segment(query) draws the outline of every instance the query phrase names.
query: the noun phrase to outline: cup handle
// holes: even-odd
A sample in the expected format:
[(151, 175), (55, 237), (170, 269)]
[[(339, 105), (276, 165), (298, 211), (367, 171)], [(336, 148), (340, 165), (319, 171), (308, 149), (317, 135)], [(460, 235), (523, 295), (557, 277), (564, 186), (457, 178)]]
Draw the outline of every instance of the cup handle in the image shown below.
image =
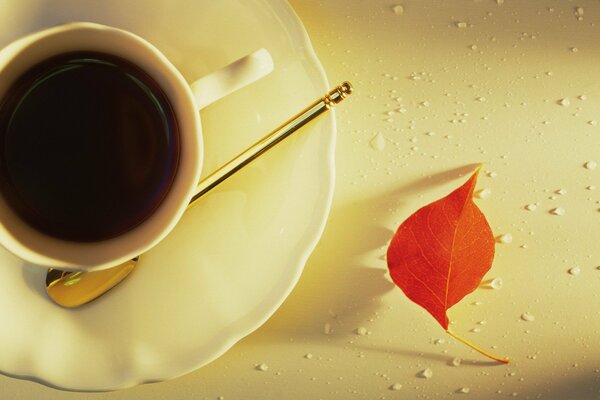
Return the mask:
[(191, 89), (196, 101), (197, 109), (202, 109), (231, 93), (252, 83), (267, 75), (273, 71), (273, 61), (269, 52), (265, 49), (261, 48), (202, 78), (191, 84)]

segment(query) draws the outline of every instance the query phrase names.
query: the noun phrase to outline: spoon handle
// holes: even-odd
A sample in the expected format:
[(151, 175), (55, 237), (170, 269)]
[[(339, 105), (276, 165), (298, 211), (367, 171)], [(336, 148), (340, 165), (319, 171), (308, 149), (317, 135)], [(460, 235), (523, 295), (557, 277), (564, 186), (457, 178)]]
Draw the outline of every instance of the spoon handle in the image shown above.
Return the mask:
[(314, 119), (329, 109), (333, 106), (338, 104), (352, 93), (353, 89), (351, 84), (347, 80), (294, 116), (267, 135), (206, 177), (200, 182), (188, 206), (190, 207), (202, 196), (277, 144)]
[[(192, 206), (199, 198), (243, 167), (306, 124), (338, 103), (351, 94), (353, 90), (350, 82), (344, 82), (321, 98), (296, 115), (233, 159), (218, 169), (200, 182), (197, 189), (188, 206)], [(64, 271), (57, 269), (49, 269), (46, 278), (46, 290), (48, 295), (55, 303), (67, 308), (75, 308), (95, 300), (125, 279), (135, 267), (140, 257), (136, 257), (124, 263), (105, 270), (87, 272), (75, 271)]]

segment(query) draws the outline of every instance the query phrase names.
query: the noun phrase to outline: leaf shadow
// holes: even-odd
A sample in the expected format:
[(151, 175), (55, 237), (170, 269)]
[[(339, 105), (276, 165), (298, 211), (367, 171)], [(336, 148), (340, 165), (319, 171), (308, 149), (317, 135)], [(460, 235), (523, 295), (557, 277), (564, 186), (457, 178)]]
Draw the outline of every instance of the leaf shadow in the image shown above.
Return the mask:
[[(435, 361), (439, 361), (449, 366), (453, 366), (452, 361), (456, 358), (453, 356), (439, 353), (419, 351), (396, 347), (384, 347), (376, 345), (355, 344), (355, 347), (364, 351), (379, 352), (387, 354), (393, 354), (408, 357), (417, 357)], [(485, 361), (473, 359), (461, 359), (460, 367), (466, 366), (471, 367), (488, 367), (503, 366), (504, 364), (494, 361)]]
[[(436, 173), (427, 177), (410, 181), (382, 194), (338, 205), (333, 208), (327, 226), (319, 244), (310, 258), (296, 288), (272, 318), (259, 330), (259, 334), (253, 335), (243, 340), (241, 345), (266, 345), (287, 340), (291, 337), (298, 341), (324, 342), (345, 345), (347, 337), (355, 334), (354, 328), (368, 323), (369, 319), (375, 318), (382, 305), (382, 296), (395, 288), (388, 275), (385, 259), (386, 247), (395, 232), (388, 228), (391, 211), (404, 208), (409, 197), (458, 178), (473, 171), (480, 164), (470, 164)], [(452, 357), (431, 353), (418, 352), (399, 348), (380, 348), (376, 346), (370, 346), (364, 350), (424, 357), (447, 363)], [(466, 360), (464, 364), (482, 366), (488, 364), (477, 361)]]

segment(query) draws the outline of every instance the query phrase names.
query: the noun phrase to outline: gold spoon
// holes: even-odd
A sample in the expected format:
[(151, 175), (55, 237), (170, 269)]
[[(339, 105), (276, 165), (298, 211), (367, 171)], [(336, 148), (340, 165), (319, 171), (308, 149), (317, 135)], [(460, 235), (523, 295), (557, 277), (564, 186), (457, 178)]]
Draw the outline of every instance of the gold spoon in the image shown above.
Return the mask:
[[(353, 86), (348, 82), (344, 82), (313, 103), (277, 128), (269, 134), (215, 171), (200, 182), (187, 208), (195, 204), (198, 200), (202, 196), (239, 170), (303, 126), (339, 103), (353, 92)], [(65, 271), (58, 269), (49, 269), (46, 278), (46, 290), (49, 297), (56, 303), (67, 308), (75, 308), (90, 302), (101, 296), (118, 284), (130, 274), (137, 264), (139, 257), (135, 258), (119, 265), (103, 270), (90, 272), (78, 271)]]

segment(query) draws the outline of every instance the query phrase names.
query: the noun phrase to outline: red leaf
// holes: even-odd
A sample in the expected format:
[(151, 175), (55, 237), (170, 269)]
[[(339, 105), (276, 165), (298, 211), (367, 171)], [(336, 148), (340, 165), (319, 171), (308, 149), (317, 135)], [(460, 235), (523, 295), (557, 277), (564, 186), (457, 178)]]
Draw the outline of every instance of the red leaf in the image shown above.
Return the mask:
[(486, 272), (490, 269), (494, 254), (495, 247), (493, 234), (485, 217), (472, 200), (478, 174), (479, 167), (463, 185), (445, 197), (418, 210), (400, 225), (388, 248), (387, 257), (388, 266), (392, 279), (412, 301), (426, 309), (447, 332), (448, 328), (447, 310), (477, 288)]

